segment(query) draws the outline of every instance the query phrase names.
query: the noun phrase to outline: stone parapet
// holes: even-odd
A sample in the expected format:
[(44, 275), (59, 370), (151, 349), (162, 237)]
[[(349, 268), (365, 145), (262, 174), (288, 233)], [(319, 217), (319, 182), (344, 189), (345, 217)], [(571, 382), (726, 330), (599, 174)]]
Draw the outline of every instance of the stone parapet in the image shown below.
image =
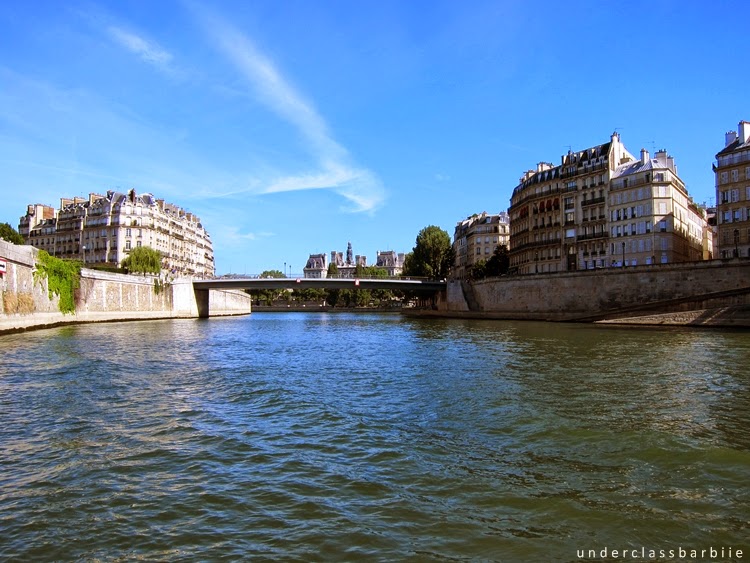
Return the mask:
[(439, 312), (461, 316), (492, 318), (568, 321), (593, 321), (739, 306), (750, 305), (750, 260), (735, 259), (726, 261), (714, 261), (560, 273), (502, 277), (476, 281), (463, 288), (461, 282), (449, 282), (445, 299), (439, 303)]
[[(37, 250), (28, 246), (20, 246), (0, 241), (0, 258), (6, 259), (6, 272), (0, 282), (0, 333), (86, 322), (94, 322), (180, 318), (195, 318), (199, 316), (196, 295), (191, 279), (179, 279), (163, 285), (153, 276), (128, 275), (87, 269), (81, 271), (80, 287), (75, 291), (76, 314), (61, 314), (59, 310), (57, 296), (49, 297), (46, 280), (35, 280), (33, 272)], [(212, 290), (207, 290), (210, 316), (242, 315), (251, 313), (252, 297), (240, 290)]]

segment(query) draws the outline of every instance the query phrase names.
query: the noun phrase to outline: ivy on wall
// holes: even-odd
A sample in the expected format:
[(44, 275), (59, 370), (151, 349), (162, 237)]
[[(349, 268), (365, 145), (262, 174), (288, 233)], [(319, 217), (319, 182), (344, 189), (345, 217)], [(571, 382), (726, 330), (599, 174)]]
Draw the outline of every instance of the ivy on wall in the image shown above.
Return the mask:
[(82, 265), (79, 261), (64, 260), (51, 256), (41, 249), (38, 254), (38, 260), (34, 274), (36, 280), (47, 279), (48, 283), (48, 290), (50, 299), (55, 295), (59, 295), (59, 309), (63, 314), (74, 313), (75, 309), (74, 291), (80, 286), (80, 273)]

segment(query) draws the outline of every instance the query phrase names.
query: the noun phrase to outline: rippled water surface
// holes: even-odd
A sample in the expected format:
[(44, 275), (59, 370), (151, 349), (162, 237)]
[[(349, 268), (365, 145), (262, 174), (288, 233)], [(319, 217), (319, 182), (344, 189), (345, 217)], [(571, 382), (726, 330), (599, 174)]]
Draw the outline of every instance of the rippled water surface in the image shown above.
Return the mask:
[(732, 547), (750, 552), (750, 332), (636, 329), (556, 324), (407, 319), (397, 315), (258, 313), (243, 318), (84, 325), (0, 337), (0, 560), (30, 561), (381, 560), (578, 561), (580, 550)]

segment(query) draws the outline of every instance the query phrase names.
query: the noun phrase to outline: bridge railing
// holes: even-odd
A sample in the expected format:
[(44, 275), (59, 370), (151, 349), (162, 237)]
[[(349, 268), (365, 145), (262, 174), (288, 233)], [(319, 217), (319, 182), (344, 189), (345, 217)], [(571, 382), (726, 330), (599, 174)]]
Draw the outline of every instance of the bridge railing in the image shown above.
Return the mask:
[(292, 274), (278, 278), (267, 276), (261, 276), (258, 274), (226, 274), (217, 276), (213, 279), (372, 279), (395, 280), (420, 281), (436, 281), (424, 276), (389, 276), (382, 278), (372, 278), (366, 275), (359, 278), (357, 276), (337, 274), (327, 276), (324, 278), (305, 277), (304, 274)]

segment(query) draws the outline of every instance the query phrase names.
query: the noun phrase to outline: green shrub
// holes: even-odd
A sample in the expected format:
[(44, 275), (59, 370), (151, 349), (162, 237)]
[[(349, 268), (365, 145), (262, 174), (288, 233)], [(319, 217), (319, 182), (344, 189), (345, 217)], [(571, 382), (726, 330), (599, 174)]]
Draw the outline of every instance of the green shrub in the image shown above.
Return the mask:
[(80, 273), (82, 265), (79, 261), (64, 260), (51, 256), (41, 249), (38, 254), (38, 260), (34, 274), (37, 281), (47, 279), (50, 300), (55, 295), (59, 296), (59, 308), (62, 313), (66, 314), (75, 312), (75, 290), (80, 286)]

